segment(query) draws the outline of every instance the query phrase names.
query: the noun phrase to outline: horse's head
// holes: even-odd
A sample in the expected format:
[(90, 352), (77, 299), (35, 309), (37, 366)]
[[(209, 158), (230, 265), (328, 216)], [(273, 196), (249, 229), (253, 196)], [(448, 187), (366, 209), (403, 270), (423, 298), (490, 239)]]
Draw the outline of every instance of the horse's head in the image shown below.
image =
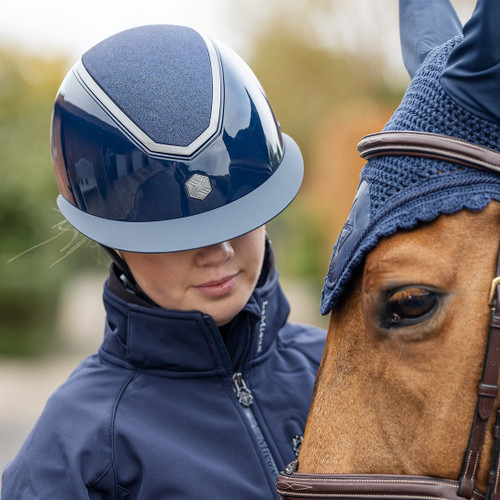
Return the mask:
[[(459, 23), (448, 1), (401, 1), (402, 17), (411, 18), (413, 34), (419, 35), (413, 44), (406, 38), (405, 59), (409, 68), (419, 66), (401, 104), (381, 134), (366, 137), (358, 147), (367, 160), (351, 212), (335, 246), (322, 297), (322, 313), (332, 312), (328, 337), (298, 463), (300, 473), (347, 474), (406, 474), (453, 479), (464, 476), (460, 494), (469, 495), (478, 470), (478, 487), (485, 489), (489, 459), (475, 460), (484, 452), (492, 453), (492, 433), (472, 438), (479, 442), (474, 452), (466, 456), (478, 395), (478, 384), (487, 401), (494, 401), (496, 380), (481, 381), (490, 321), (489, 295), (496, 268), (500, 237), (500, 35), (500, 1), (480, 0), (473, 16), (462, 32), (444, 43), (437, 35), (427, 36), (429, 28), (444, 27), (447, 37)], [(418, 17), (424, 13), (426, 22), (420, 27)], [(448, 12), (447, 20), (434, 14)], [(440, 43), (430, 50), (429, 40)], [(484, 426), (492, 430), (491, 418)]]
[(463, 211), (453, 215), (442, 215), (432, 223), (420, 225), (416, 230), (399, 232), (381, 241), (367, 256), (365, 262), (332, 312), (328, 339), (299, 464), (302, 470), (344, 473), (406, 473), (456, 478), (461, 467), (473, 417), (488, 331), (489, 315), (488, 297), (497, 257), (500, 222), (500, 203), (491, 203), (479, 214)]

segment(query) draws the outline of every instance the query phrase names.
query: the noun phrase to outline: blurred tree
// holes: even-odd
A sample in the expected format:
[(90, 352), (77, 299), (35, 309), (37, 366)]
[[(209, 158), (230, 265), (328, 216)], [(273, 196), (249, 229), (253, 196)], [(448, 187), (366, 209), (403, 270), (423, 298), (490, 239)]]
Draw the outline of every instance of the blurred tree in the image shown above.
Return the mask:
[(356, 188), (362, 163), (356, 152), (356, 144), (363, 135), (380, 130), (400, 101), (406, 83), (402, 78), (387, 79), (387, 65), (377, 51), (354, 53), (328, 48), (319, 42), (317, 36), (311, 35), (311, 22), (321, 14), (327, 14), (337, 2), (309, 2), (291, 5), (286, 16), (271, 15), (255, 35), (254, 50), (248, 60), (263, 85), (285, 133), (290, 134), (298, 143), (303, 153), (306, 167), (303, 185), (295, 202), (277, 219), (269, 224), (270, 237), (280, 242), (276, 245), (281, 272), (284, 276), (308, 280), (316, 289), (320, 290), (333, 244), (349, 210)]
[[(55, 210), (57, 190), (51, 162), (49, 137), (51, 111), (54, 97), (68, 67), (67, 62), (58, 59), (46, 60), (22, 52), (0, 49), (0, 285), (0, 354), (22, 354), (37, 353), (51, 346), (55, 337), (53, 321), (57, 308), (59, 285), (68, 268), (89, 259), (82, 252), (77, 259), (66, 260), (55, 266), (51, 267), (69, 248), (64, 248), (73, 238), (74, 233), (70, 231), (63, 233), (59, 224), (64, 218)], [(59, 235), (53, 244), (40, 245), (44, 242)]]
[(339, 106), (326, 115), (317, 128), (317, 134), (312, 141), (308, 179), (304, 194), (304, 202), (315, 215), (316, 222), (322, 229), (322, 237), (317, 256), (325, 264), (322, 274), (326, 274), (331, 252), (337, 237), (347, 217), (358, 185), (360, 172), (365, 162), (358, 154), (356, 146), (362, 136), (381, 130), (394, 111), (396, 105), (369, 99), (365, 100), (360, 97), (358, 102)]

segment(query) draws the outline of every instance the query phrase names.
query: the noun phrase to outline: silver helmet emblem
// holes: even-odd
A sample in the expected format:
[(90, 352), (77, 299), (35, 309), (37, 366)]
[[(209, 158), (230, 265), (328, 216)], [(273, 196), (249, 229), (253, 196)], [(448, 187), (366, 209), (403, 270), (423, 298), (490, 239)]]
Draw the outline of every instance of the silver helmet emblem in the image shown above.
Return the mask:
[(207, 176), (198, 174), (194, 174), (185, 184), (188, 194), (192, 198), (200, 200), (204, 200), (211, 192), (212, 188), (210, 180)]

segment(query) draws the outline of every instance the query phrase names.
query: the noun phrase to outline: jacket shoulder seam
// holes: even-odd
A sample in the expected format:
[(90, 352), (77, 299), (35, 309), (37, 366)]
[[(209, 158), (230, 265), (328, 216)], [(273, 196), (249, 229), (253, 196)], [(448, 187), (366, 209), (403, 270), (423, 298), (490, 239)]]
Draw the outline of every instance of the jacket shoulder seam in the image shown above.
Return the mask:
[(121, 387), (114, 401), (111, 416), (109, 433), (111, 452), (109, 462), (103, 471), (94, 480), (87, 484), (88, 489), (89, 488), (95, 487), (112, 468), (113, 470), (113, 483), (116, 491), (121, 488), (118, 483), (117, 470), (116, 471), (115, 453), (114, 430), (115, 419), (118, 407), (122, 397), (127, 388), (136, 375), (134, 370), (127, 378)]
[(110, 431), (111, 453), (111, 459), (113, 468), (114, 480), (115, 487), (118, 488), (119, 487), (118, 480), (118, 476), (116, 468), (115, 455), (115, 442), (114, 438), (115, 422), (117, 411), (119, 404), (127, 388), (132, 381), (136, 375), (135, 371), (130, 374), (130, 375), (123, 385), (120, 391), (117, 396), (113, 409), (111, 421)]

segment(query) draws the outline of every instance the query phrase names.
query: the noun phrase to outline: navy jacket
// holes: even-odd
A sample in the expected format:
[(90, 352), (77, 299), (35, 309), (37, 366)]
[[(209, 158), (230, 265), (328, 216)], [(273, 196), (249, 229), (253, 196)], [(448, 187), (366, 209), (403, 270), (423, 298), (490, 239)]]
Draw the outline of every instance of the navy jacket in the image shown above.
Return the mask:
[(2, 500), (48, 499), (53, 500), (108, 499), (222, 499), (268, 500), (276, 497), (275, 478), (279, 470), (295, 458), (294, 445), (304, 429), (315, 377), (326, 338), (322, 330), (287, 323), (289, 305), (278, 284), (277, 272), (273, 271), (262, 286), (257, 288), (246, 307), (233, 321), (223, 336), (210, 317), (197, 312), (177, 312), (135, 304), (120, 298), (105, 286), (104, 297), (107, 319), (104, 341), (97, 354), (85, 359), (64, 384), (52, 395), (36, 425), (17, 456), (7, 467), (3, 477)]

